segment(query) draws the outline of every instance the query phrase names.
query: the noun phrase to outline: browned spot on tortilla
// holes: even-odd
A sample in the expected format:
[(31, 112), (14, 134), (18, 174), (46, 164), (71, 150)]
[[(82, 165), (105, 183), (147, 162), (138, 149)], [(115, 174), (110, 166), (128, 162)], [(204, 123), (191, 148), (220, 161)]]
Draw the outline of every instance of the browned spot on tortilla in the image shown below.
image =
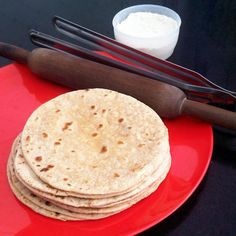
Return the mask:
[(55, 166), (50, 164), (46, 167), (41, 169), (40, 172), (45, 172), (54, 167)]
[(104, 153), (107, 152), (107, 147), (105, 146), (103, 146), (100, 151), (100, 153)]
[(45, 205), (50, 206), (52, 204), (48, 201), (45, 201)]
[(102, 109), (102, 113), (105, 113), (106, 111), (106, 109)]
[(108, 94), (104, 94), (104, 97), (108, 96)]
[(93, 165), (92, 168), (97, 168), (97, 165)]
[(92, 137), (96, 137), (98, 134), (97, 133), (93, 133), (92, 136)]
[(93, 105), (89, 107), (92, 109), (95, 109), (95, 105)]
[(55, 212), (55, 215), (58, 216), (61, 214), (59, 212)]
[(114, 173), (113, 177), (114, 176), (115, 177), (119, 177), (120, 175), (118, 173)]
[(75, 150), (71, 150), (72, 153), (75, 153)]
[(84, 98), (84, 95), (81, 95), (81, 98)]
[(49, 168), (45, 167), (47, 168), (43, 168), (39, 171), (41, 172), (45, 172), (49, 170)]
[(36, 195), (32, 193), (29, 194), (33, 197), (36, 197)]
[(71, 184), (69, 183), (66, 184), (69, 186), (71, 186)]
[(138, 170), (143, 168), (144, 167), (140, 164), (136, 163), (134, 165), (130, 170), (133, 172), (134, 172)]
[(64, 131), (68, 129), (69, 127), (70, 126), (71, 126), (73, 122), (67, 122), (63, 125), (65, 126), (61, 129)]
[(18, 155), (20, 156), (18, 157), (23, 158), (23, 155), (21, 154)]
[(116, 143), (119, 144), (124, 144), (124, 142), (120, 140)]
[(30, 136), (27, 136), (26, 139), (26, 141), (30, 141)]
[(67, 178), (63, 178), (64, 181), (67, 181), (69, 179)]
[(57, 141), (58, 142), (54, 142), (54, 145), (60, 145), (61, 143)]
[(42, 160), (42, 156), (36, 156), (35, 159), (38, 163), (39, 162)]
[(131, 125), (130, 127), (129, 125), (128, 129), (132, 129)]
[(42, 166), (38, 164), (35, 166), (39, 167)]
[(89, 89), (85, 89), (85, 91), (89, 91)]
[(117, 120), (119, 121), (117, 122), (121, 123), (125, 120), (122, 118), (121, 118)]
[(62, 110), (58, 109), (55, 111), (57, 113), (61, 111)]
[(48, 134), (44, 132), (42, 134), (43, 138), (47, 138), (48, 136)]
[(103, 126), (103, 124), (99, 124), (98, 127), (98, 128), (102, 128)]
[(93, 115), (97, 115), (97, 112), (94, 112)]
[(144, 144), (139, 144), (138, 147), (142, 147), (146, 145)]

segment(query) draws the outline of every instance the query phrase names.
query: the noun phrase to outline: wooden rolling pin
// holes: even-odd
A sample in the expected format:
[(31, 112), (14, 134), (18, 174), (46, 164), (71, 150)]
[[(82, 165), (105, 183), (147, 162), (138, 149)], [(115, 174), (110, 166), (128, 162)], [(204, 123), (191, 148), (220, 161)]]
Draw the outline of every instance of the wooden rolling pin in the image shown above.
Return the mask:
[(190, 115), (196, 117), (213, 124), (236, 130), (236, 113), (212, 106), (187, 99), (183, 91), (173, 86), (137, 75), (115, 68), (111, 67), (88, 60), (80, 58), (67, 54), (43, 48), (38, 48), (30, 52), (24, 49), (11, 45), (3, 43), (0, 43), (0, 55), (5, 57), (27, 65), (33, 73), (41, 77), (59, 84), (65, 85), (74, 89), (89, 88), (105, 88), (118, 91), (132, 96), (142, 101), (151, 107), (163, 118), (174, 118), (182, 114)]

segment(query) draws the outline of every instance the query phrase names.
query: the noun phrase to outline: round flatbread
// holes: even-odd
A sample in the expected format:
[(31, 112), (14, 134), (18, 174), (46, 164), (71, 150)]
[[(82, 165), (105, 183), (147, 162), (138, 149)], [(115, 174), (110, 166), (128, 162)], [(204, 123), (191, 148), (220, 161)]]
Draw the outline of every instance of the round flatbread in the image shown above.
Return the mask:
[(107, 217), (111, 215), (119, 212), (119, 211), (108, 214), (97, 213), (97, 214), (90, 213), (86, 214), (86, 213), (73, 212), (64, 208), (62, 208), (46, 200), (41, 198), (34, 194), (28, 189), (19, 181), (15, 175), (12, 161), (11, 157), (10, 159), (9, 157), (7, 170), (8, 180), (11, 188), (16, 197), (24, 204), (36, 212), (45, 216), (65, 221), (68, 220), (94, 220)]
[(129, 96), (113, 91), (102, 89), (91, 89), (89, 90), (80, 90), (64, 94), (53, 99), (42, 105), (32, 113), (25, 126), (22, 133), (22, 150), (24, 157), (29, 165), (37, 176), (46, 183), (55, 188), (63, 191), (81, 194), (88, 198), (92, 196), (100, 196), (107, 197), (125, 193), (130, 191), (135, 188), (158, 168), (167, 156), (163, 153), (169, 153), (168, 132), (165, 126), (157, 114), (150, 108), (141, 102)]
[[(13, 158), (15, 172), (18, 179), (31, 191), (37, 195), (56, 203), (60, 203), (75, 207), (103, 208), (118, 205), (127, 201), (129, 201), (135, 198), (143, 192), (145, 192), (147, 188), (159, 179), (160, 181), (164, 178), (161, 177), (166, 174), (169, 170), (170, 165), (170, 161), (168, 153), (163, 155), (167, 155), (164, 162), (162, 164), (151, 176), (136, 188), (132, 191), (121, 195), (105, 198), (95, 199), (90, 199), (68, 196), (67, 197), (68, 193), (63, 191), (60, 191), (47, 185), (37, 177), (29, 166), (26, 162), (21, 151), (20, 138), (18, 138), (17, 152)], [(63, 192), (63, 195), (59, 195)]]
[[(12, 157), (10, 157), (8, 161), (8, 166), (7, 170), (9, 183), (12, 190), (16, 197), (23, 203), (38, 213), (53, 218), (63, 220), (91, 220), (103, 218), (117, 213), (126, 209), (130, 207), (139, 201), (145, 198), (155, 191), (161, 181), (158, 181), (149, 186), (146, 191), (135, 198), (120, 205), (115, 207), (112, 211), (101, 209), (95, 209), (83, 210), (80, 208), (71, 207), (63, 204), (55, 204), (52, 202), (46, 200), (35, 195), (20, 182), (15, 175), (14, 167)], [(165, 175), (162, 175), (161, 179), (164, 179)]]
[(97, 213), (110, 214), (122, 211), (128, 208), (142, 200), (147, 197), (155, 191), (163, 180), (165, 179), (167, 172), (165, 172), (151, 185), (146, 188), (145, 191), (143, 191), (134, 196), (134, 197), (126, 199), (125, 201), (119, 203), (114, 206), (107, 207), (101, 208), (89, 208), (83, 207), (85, 208), (71, 206), (66, 204), (59, 203), (54, 201), (52, 201), (52, 203), (62, 208), (72, 211), (82, 213), (92, 213), (96, 214)]

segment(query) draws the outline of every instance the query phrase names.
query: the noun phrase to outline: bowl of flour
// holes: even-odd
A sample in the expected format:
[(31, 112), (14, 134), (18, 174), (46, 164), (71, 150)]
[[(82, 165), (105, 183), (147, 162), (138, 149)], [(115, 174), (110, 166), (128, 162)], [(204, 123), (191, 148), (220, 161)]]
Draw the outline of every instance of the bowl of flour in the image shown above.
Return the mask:
[(158, 5), (144, 4), (146, 5), (138, 5), (129, 7), (122, 10), (115, 15), (112, 22), (114, 30), (115, 39), (119, 42), (153, 56), (161, 59), (165, 59), (169, 58), (172, 54), (177, 43), (178, 39), (181, 22), (180, 16), (174, 11), (166, 7)]

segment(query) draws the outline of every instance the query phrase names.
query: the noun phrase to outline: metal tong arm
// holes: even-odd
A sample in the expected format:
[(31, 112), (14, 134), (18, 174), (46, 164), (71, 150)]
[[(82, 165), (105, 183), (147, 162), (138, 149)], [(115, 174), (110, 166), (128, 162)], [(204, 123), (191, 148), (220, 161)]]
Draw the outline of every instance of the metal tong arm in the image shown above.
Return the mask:
[[(168, 81), (167, 82), (183, 89), (184, 89), (185, 85), (178, 81), (177, 81), (171, 77), (167, 76), (163, 77), (164, 75), (161, 74), (160, 77), (157, 77), (159, 74), (151, 72), (152, 71), (146, 71), (134, 66), (126, 64), (116, 60), (92, 51), (86, 48), (65, 41), (51, 36), (34, 30), (31, 30), (30, 35), (31, 41), (36, 45), (45, 47), (59, 51), (69, 53), (86, 59), (90, 59), (95, 61), (101, 63), (131, 72), (135, 73), (136, 74), (144, 75), (147, 77), (158, 80), (164, 82)], [(194, 86), (192, 91), (196, 90)]]
[[(166, 74), (165, 76), (149, 71), (143, 70), (139, 68), (122, 63), (119, 61), (110, 59), (105, 56), (99, 54), (85, 48), (64, 41), (42, 33), (31, 30), (30, 35), (31, 39), (34, 44), (52, 49), (59, 51), (66, 52), (83, 58), (92, 60), (101, 63), (121, 69), (137, 74), (142, 75), (149, 78), (167, 83), (173, 85), (182, 89), (186, 92), (189, 98), (196, 98), (192, 95), (195, 95), (199, 100), (199, 96), (202, 100), (206, 100), (206, 98), (210, 101), (215, 97), (214, 93), (217, 93), (219, 97), (217, 97), (218, 99), (225, 100), (225, 94), (220, 91), (212, 88), (192, 85), (185, 84)], [(190, 94), (189, 89), (191, 92)]]
[(122, 44), (110, 38), (69, 21), (58, 16), (55, 16), (53, 19), (54, 27), (60, 32), (68, 36), (76, 39), (81, 38), (93, 43), (92, 45), (100, 48), (98, 50), (105, 50), (110, 54), (117, 57), (129, 62), (137, 64), (141, 63), (141, 67), (149, 70), (167, 73), (175, 77), (176, 79), (181, 80), (186, 83), (197, 85), (210, 87), (225, 91), (225, 92), (236, 96), (236, 93), (223, 88), (217, 85), (210, 81), (200, 74), (194, 71), (188, 69), (167, 61), (159, 59)]

